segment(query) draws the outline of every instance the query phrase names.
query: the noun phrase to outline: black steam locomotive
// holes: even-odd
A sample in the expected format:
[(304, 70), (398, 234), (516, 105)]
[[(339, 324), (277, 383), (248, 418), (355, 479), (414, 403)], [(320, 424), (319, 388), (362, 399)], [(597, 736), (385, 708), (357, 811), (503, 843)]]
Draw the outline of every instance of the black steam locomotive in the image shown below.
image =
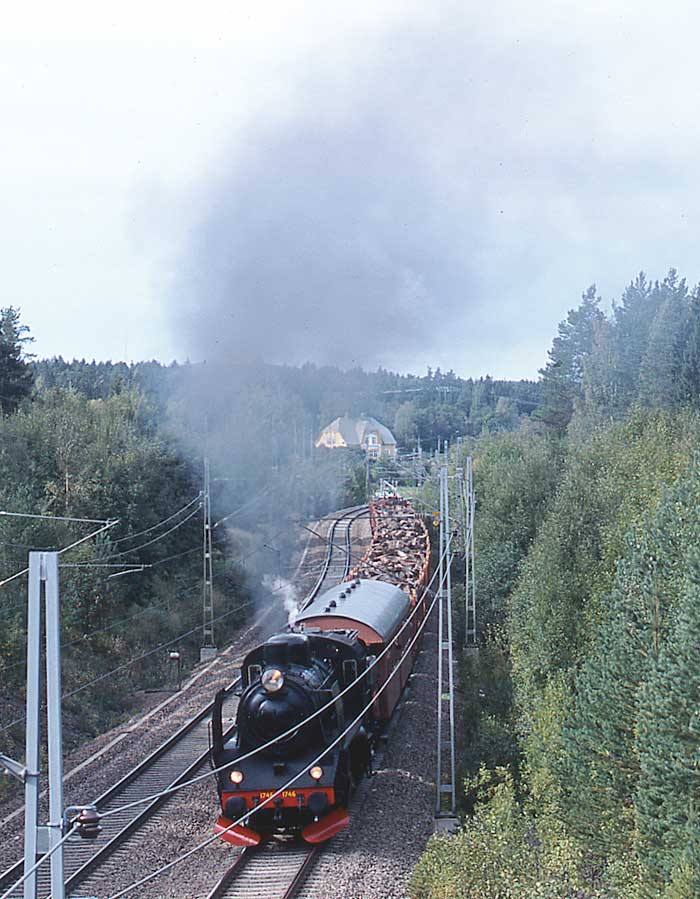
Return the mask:
[(324, 842), (348, 824), (347, 808), (353, 786), (371, 766), (372, 744), (380, 728), (390, 718), (410, 674), (417, 649), (415, 637), (425, 615), (431, 544), (425, 526), (407, 501), (392, 496), (371, 503), (372, 544), (349, 580), (319, 595), (296, 616), (294, 627), (274, 636), (248, 654), (243, 663), (240, 700), (233, 732), (224, 735), (222, 720), (223, 691), (215, 699), (212, 723), (212, 763), (216, 770), (221, 812), (215, 827), (225, 841), (240, 845), (257, 845), (265, 834), (298, 831), (307, 842)]
[[(406, 659), (377, 698), (376, 689), (387, 680), (422, 615), (416, 614), (398, 641), (393, 639), (413, 607), (407, 593), (391, 583), (359, 579), (336, 586), (316, 599), (298, 616), (293, 629), (272, 637), (244, 657), (240, 698), (235, 727), (228, 739), (224, 737), (221, 712), (225, 691), (216, 694), (212, 723), (212, 765), (217, 768), (221, 815), (215, 827), (225, 841), (239, 845), (256, 845), (266, 833), (298, 831), (307, 842), (323, 842), (348, 824), (347, 807), (353, 786), (371, 765), (371, 740), (378, 726), (390, 716), (410, 671), (412, 658)], [(375, 659), (388, 644), (391, 649), (375, 663)], [(336, 744), (337, 738), (351, 723), (355, 722)], [(313, 714), (327, 705), (324, 711), (307, 721)]]

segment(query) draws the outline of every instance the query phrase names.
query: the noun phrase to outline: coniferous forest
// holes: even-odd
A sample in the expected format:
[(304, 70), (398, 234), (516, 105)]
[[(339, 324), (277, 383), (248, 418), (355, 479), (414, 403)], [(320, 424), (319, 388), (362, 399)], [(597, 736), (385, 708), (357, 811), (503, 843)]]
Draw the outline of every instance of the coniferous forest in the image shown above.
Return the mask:
[[(119, 527), (71, 553), (62, 572), (67, 732), (75, 744), (129, 713), (124, 697), (163, 680), (162, 647), (176, 641), (189, 665), (195, 661), (201, 635), (201, 517), (197, 508), (204, 454), (212, 460), (214, 518), (224, 520), (214, 539), (218, 617), (223, 640), (265, 599), (264, 572), (289, 573), (294, 557), (293, 523), (363, 500), (367, 484), (363, 460), (312, 450), (317, 430), (337, 415), (367, 413), (390, 425), (403, 449), (431, 452), (449, 440), (453, 465), (473, 455), (477, 498), (476, 538), (480, 650), (460, 663), (463, 829), (432, 840), (412, 879), (412, 899), (695, 899), (700, 893), (700, 293), (671, 271), (661, 282), (638, 275), (607, 312), (593, 286), (559, 326), (538, 382), (465, 379), (437, 370), (418, 376), (317, 366), (135, 364), (33, 359), (30, 327), (11, 306), (0, 315), (0, 509), (52, 516), (54, 520), (0, 516), (0, 581), (25, 566), (27, 549), (66, 546), (92, 528), (54, 518), (120, 519)], [(0, 704), (4, 744), (10, 753), (21, 743), (25, 582), (21, 578), (0, 587)]]
[(459, 835), (435, 838), (413, 877), (414, 898), (511, 899), (691, 899), (700, 895), (700, 515), (700, 343), (700, 294), (671, 271), (661, 283), (638, 276), (606, 315), (593, 287), (560, 325), (541, 376), (540, 429), (531, 427), (472, 441), (477, 489), (476, 548), (482, 648), (462, 671), (466, 752), (463, 763), (465, 825)]

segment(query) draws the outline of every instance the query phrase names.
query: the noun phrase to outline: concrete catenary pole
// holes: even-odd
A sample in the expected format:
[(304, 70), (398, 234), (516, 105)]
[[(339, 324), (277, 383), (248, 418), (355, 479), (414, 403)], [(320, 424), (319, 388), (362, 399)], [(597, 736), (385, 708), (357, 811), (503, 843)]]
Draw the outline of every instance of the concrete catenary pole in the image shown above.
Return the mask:
[(204, 462), (203, 520), (202, 598), (203, 614), (203, 629), (202, 646), (200, 650), (200, 661), (207, 661), (215, 657), (217, 652), (214, 637), (213, 565), (212, 552), (211, 496), (210, 489), (210, 468), (209, 459), (205, 457)]

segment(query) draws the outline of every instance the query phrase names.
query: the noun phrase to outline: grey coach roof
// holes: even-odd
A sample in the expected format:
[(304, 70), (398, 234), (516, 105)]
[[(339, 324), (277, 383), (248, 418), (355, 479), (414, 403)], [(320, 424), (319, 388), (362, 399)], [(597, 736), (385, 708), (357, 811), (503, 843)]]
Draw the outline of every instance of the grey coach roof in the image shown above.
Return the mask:
[[(325, 615), (346, 618), (366, 625), (376, 631), (384, 642), (390, 639), (398, 628), (409, 609), (410, 603), (408, 596), (398, 587), (381, 581), (362, 579), (358, 587), (350, 588), (353, 581), (349, 581), (332, 588), (320, 595), (302, 612), (296, 617), (295, 624), (300, 624), (310, 619)], [(327, 611), (332, 600), (336, 602), (336, 606)], [(341, 593), (345, 594), (344, 598), (340, 597)]]

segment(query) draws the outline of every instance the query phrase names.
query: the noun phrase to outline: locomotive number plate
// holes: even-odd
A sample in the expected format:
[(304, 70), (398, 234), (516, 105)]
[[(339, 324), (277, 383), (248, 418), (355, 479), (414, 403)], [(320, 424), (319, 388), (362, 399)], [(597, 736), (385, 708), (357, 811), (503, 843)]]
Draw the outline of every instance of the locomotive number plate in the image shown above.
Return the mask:
[[(282, 798), (297, 798), (297, 790), (286, 790), (279, 794)], [(269, 798), (274, 795), (276, 791), (260, 791), (260, 800)]]

